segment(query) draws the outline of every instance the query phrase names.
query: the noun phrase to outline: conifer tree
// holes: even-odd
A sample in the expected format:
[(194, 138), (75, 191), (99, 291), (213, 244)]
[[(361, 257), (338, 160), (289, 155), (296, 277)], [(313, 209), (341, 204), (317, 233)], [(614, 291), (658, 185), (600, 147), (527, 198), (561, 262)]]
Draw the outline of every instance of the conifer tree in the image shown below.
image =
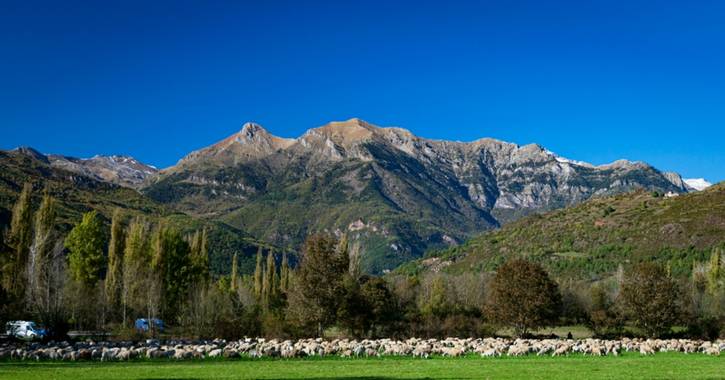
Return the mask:
[(125, 232), (122, 223), (122, 215), (120, 209), (116, 209), (113, 213), (111, 225), (111, 236), (108, 251), (108, 268), (105, 281), (105, 289), (107, 299), (110, 305), (117, 305), (120, 300), (120, 295), (122, 286), (123, 264), (123, 257), (125, 241)]

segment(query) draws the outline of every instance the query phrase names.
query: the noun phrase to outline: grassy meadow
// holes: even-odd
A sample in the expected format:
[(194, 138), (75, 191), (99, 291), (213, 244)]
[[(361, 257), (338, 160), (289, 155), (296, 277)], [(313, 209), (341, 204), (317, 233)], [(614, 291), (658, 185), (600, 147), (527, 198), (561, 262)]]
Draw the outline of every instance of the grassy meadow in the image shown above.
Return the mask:
[(146, 361), (115, 363), (83, 362), (0, 362), (0, 379), (6, 380), (21, 379), (71, 379), (75, 380), (94, 379), (490, 379), (604, 379), (619, 378), (642, 379), (710, 379), (725, 378), (725, 357), (712, 357), (699, 354), (663, 353), (645, 357), (631, 352), (618, 357), (586, 357), (578, 355), (557, 358), (532, 356), (522, 357), (482, 358), (475, 356), (456, 358), (437, 357), (428, 359), (394, 357), (378, 358), (344, 359), (337, 358), (233, 360), (215, 360), (182, 362), (166, 361)]

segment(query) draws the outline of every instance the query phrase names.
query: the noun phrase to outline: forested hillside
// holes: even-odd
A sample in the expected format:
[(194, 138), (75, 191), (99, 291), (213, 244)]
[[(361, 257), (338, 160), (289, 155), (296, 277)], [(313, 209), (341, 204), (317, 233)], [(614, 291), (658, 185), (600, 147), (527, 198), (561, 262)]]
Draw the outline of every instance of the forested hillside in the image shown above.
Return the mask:
[(439, 270), (453, 273), (491, 271), (510, 257), (523, 256), (543, 264), (553, 275), (562, 278), (593, 280), (613, 274), (619, 266), (642, 261), (654, 261), (668, 267), (673, 275), (686, 275), (691, 272), (694, 262), (707, 260), (713, 247), (725, 245), (725, 184), (719, 184), (704, 191), (670, 197), (657, 192), (641, 191), (607, 197), (595, 198), (580, 205), (539, 215), (533, 215), (507, 225), (498, 230), (484, 233), (457, 247), (433, 253), (425, 259), (403, 266), (400, 270), (404, 272)]
[(57, 208), (58, 218), (56, 228), (63, 233), (69, 231), (72, 225), (80, 220), (82, 214), (95, 209), (104, 223), (109, 224), (114, 210), (121, 209), (128, 219), (139, 214), (155, 220), (162, 220), (178, 229), (183, 233), (190, 233), (205, 228), (209, 228), (210, 266), (214, 273), (229, 273), (233, 253), (240, 253), (239, 265), (241, 273), (251, 273), (254, 269), (254, 259), (259, 245), (269, 248), (273, 247), (254, 239), (242, 231), (221, 222), (196, 218), (180, 213), (145, 196), (133, 189), (116, 185), (52, 166), (46, 156), (27, 147), (12, 151), (0, 151), (0, 227), (9, 225), (10, 212), (25, 183), (33, 184), (32, 203), (37, 206), (40, 202), (46, 185), (51, 195), (57, 200)]

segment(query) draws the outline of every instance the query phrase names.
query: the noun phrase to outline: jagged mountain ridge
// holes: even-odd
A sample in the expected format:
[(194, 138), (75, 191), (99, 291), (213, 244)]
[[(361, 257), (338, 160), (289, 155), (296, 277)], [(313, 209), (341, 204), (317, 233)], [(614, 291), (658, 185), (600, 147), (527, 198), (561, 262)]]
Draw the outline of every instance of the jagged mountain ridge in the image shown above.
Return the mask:
[(174, 166), (159, 173), (142, 191), (153, 198), (191, 213), (216, 217), (274, 243), (296, 247), (308, 233), (318, 231), (349, 232), (365, 252), (364, 264), (369, 271), (378, 272), (419, 256), (429, 248), (459, 242), (475, 233), (492, 228), (530, 213), (579, 203), (593, 196), (612, 194), (639, 188), (662, 191), (687, 192), (688, 188), (678, 174), (661, 172), (645, 163), (625, 161), (599, 166), (564, 159), (535, 144), (521, 146), (492, 139), (482, 139), (466, 143), (421, 138), (402, 128), (380, 128), (356, 118), (311, 129), (295, 140), (275, 137), (257, 124), (247, 123), (241, 131), (211, 146), (191, 153)]
[(15, 149), (20, 153), (34, 158), (55, 168), (61, 169), (88, 177), (99, 181), (111, 183), (121, 186), (137, 189), (141, 187), (147, 178), (154, 176), (158, 173), (158, 169), (150, 165), (144, 164), (132, 157), (123, 155), (117, 155), (107, 156), (97, 155), (91, 158), (79, 158), (55, 154), (44, 154), (30, 147), (20, 147)]
[(152, 166), (144, 164), (132, 157), (116, 155), (108, 156), (102, 156), (98, 155), (91, 158), (84, 159), (57, 155), (48, 155), (48, 160), (52, 166), (85, 175), (100, 180), (123, 186), (137, 189), (141, 187), (147, 179), (157, 174), (158, 169)]
[[(626, 173), (641, 170), (656, 170), (646, 163), (621, 160), (605, 165), (596, 166), (586, 163), (564, 159), (536, 144), (522, 146), (487, 138), (468, 143), (426, 139), (415, 136), (409, 131), (399, 128), (380, 128), (358, 119), (352, 119), (345, 122), (333, 122), (322, 127), (311, 129), (298, 139), (284, 139), (272, 135), (257, 124), (247, 122), (240, 132), (210, 147), (192, 153), (166, 172), (181, 172), (194, 169), (199, 164), (226, 167), (258, 161), (282, 152), (288, 155), (310, 155), (308, 167), (321, 163), (355, 159), (365, 162), (373, 161), (375, 157), (365, 145), (378, 143), (393, 147), (428, 166), (436, 163), (442, 170), (447, 170), (469, 189), (469, 195), (483, 208), (540, 208), (547, 200), (536, 196), (551, 190), (545, 187), (538, 189), (526, 184), (523, 191), (506, 191), (528, 181), (516, 179), (528, 169), (521, 165), (539, 165), (565, 180), (584, 172), (612, 174), (619, 179), (608, 187), (637, 185), (626, 178)], [(481, 184), (475, 181), (478, 168), (474, 164), (485, 164), (496, 170), (491, 173), (495, 177), (499, 195), (481, 194)], [(677, 173), (656, 173), (663, 178), (657, 178), (662, 188), (671, 186), (673, 191), (686, 192), (688, 187)], [(600, 186), (594, 195), (607, 193), (608, 189)], [(570, 189), (559, 187), (558, 192)], [(571, 189), (574, 196), (579, 189)]]

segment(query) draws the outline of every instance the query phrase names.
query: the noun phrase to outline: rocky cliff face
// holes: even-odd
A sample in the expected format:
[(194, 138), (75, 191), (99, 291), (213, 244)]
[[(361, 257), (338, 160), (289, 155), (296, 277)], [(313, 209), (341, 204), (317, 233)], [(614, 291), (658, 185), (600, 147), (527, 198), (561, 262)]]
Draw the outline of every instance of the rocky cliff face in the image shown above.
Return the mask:
[(644, 163), (624, 161), (598, 166), (562, 158), (538, 145), (521, 146), (492, 139), (483, 139), (467, 143), (425, 139), (399, 128), (379, 128), (356, 118), (311, 129), (297, 139), (276, 138), (257, 124), (247, 123), (239, 132), (213, 145), (190, 154), (173, 167), (161, 172), (143, 192), (158, 200), (175, 205), (188, 212), (216, 217), (278, 244), (296, 247), (307, 234), (316, 231), (349, 232), (365, 253), (363, 261), (368, 270), (379, 272), (418, 256), (431, 247), (456, 243), (476, 232), (494, 227), (529, 213), (578, 203), (593, 196), (616, 193), (641, 188), (662, 191), (687, 192), (687, 187), (676, 173), (663, 173)]

